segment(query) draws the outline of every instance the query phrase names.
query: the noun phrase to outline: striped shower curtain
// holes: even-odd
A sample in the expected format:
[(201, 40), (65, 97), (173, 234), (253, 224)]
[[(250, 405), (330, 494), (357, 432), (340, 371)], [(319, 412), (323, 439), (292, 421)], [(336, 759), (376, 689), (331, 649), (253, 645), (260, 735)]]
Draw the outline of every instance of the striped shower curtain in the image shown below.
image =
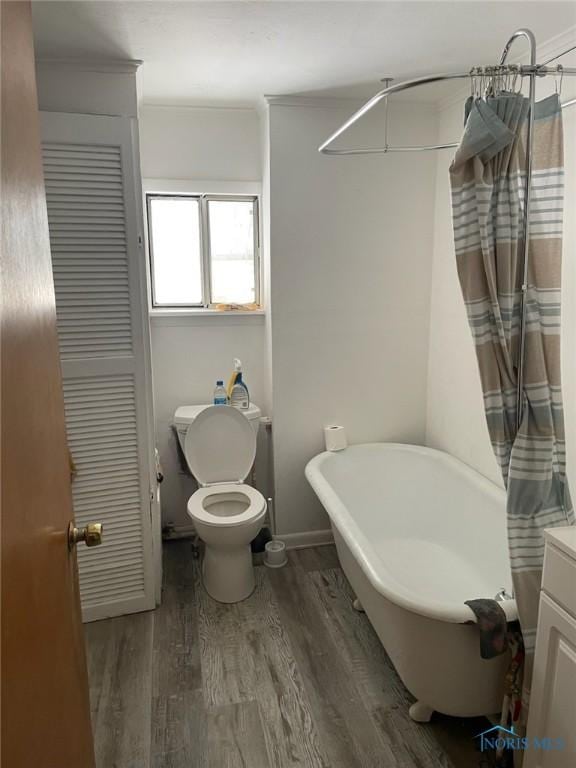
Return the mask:
[(563, 145), (561, 107), (556, 93), (535, 106), (533, 139), (528, 288), (526, 296), (526, 338), (524, 372), (524, 403), (521, 424), (517, 432), (516, 394), (523, 265), (523, 218), (526, 172), (526, 134), (529, 100), (519, 94), (503, 93), (490, 99), (468, 99), (464, 134), (450, 169), (452, 192), (454, 237), (458, 272), (479, 365), (485, 412), (492, 444), (507, 490), (508, 540), (513, 581), (526, 652), (525, 687), (530, 685), (544, 550), (543, 529), (575, 523), (565, 472), (565, 436), (560, 381), (560, 303), (563, 197)]

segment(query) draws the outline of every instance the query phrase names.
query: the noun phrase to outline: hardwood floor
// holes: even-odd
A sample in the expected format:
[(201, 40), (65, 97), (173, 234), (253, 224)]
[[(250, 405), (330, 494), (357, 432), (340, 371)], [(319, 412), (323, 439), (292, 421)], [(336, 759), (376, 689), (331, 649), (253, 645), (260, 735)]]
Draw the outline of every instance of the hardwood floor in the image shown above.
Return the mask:
[(461, 720), (436, 716), (430, 725), (414, 724), (407, 711), (412, 699), (397, 676), (366, 616), (352, 610), (353, 595), (331, 546), (291, 552), (289, 565), (279, 570), (256, 567), (257, 588), (251, 598), (232, 606), (214, 602), (202, 588), (199, 561), (193, 559), (190, 542), (183, 540), (165, 544), (163, 602), (157, 611), (91, 623), (86, 630), (93, 726), (98, 768), (405, 768), (487, 768), (491, 763), (476, 751), (473, 737), (487, 725), (485, 720)]

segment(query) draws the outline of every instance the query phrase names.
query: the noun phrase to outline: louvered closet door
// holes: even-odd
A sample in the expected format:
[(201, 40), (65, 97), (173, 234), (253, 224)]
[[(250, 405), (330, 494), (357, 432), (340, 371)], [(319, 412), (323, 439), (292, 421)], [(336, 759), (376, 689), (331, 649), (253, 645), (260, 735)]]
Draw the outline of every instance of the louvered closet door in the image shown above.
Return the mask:
[(78, 547), (81, 596), (85, 621), (154, 607), (154, 546), (150, 504), (152, 456), (148, 326), (144, 304), (145, 271), (139, 241), (139, 209), (135, 181), (138, 175), (134, 166), (133, 122), (129, 118), (43, 113), (43, 151), (46, 191), (69, 446), (77, 472), (72, 488), (76, 523), (80, 527), (91, 521), (104, 523), (104, 542), (97, 548)]

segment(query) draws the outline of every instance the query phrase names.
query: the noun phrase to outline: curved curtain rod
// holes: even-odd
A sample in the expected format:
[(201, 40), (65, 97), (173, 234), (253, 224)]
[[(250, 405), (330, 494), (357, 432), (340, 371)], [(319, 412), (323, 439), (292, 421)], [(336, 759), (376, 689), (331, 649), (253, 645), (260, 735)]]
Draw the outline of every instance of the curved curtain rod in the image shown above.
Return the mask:
[[(320, 152), (327, 155), (352, 155), (435, 150), (458, 147), (457, 143), (426, 146), (403, 146), (395, 147), (387, 145), (379, 148), (331, 149), (330, 145), (383, 99), (391, 94), (429, 83), (446, 80), (467, 78), (474, 74), (499, 75), (504, 71), (528, 76), (530, 109), (527, 123), (525, 201), (523, 209), (523, 256), (520, 323), (520, 340), (517, 369), (516, 425), (518, 430), (521, 423), (524, 404), (524, 376), (526, 320), (526, 296), (528, 277), (529, 246), (530, 236), (529, 230), (531, 195), (532, 144), (534, 117), (536, 77), (560, 72), (571, 75), (576, 74), (576, 69), (559, 67), (550, 68), (545, 65), (536, 65), (536, 40), (531, 30), (523, 28), (518, 30), (510, 37), (503, 51), (499, 65), (469, 72), (427, 76), (389, 86), (380, 91), (358, 110), (333, 134), (319, 148)], [(530, 64), (512, 66), (505, 64), (509, 52), (514, 42), (521, 37), (525, 38), (528, 42), (530, 50)], [(576, 103), (576, 98), (562, 104), (563, 109)]]
[[(334, 156), (345, 155), (382, 154), (390, 152), (406, 152), (439, 150), (458, 147), (458, 142), (433, 145), (411, 146), (392, 146), (345, 149), (333, 149), (329, 147), (342, 135), (380, 102), (391, 94), (414, 88), (423, 85), (446, 80), (470, 78), (472, 72), (462, 72), (431, 75), (397, 83), (384, 88), (374, 96), (359, 109), (317, 149), (320, 153)], [(561, 72), (566, 75), (576, 75), (576, 68), (564, 68), (560, 70), (556, 67), (551, 68), (544, 65), (531, 64), (526, 66), (503, 65), (512, 42), (525, 30), (519, 30), (509, 41), (502, 56), (501, 64), (491, 68), (496, 70), (504, 66), (510, 66), (510, 70), (532, 78), (556, 74)], [(562, 109), (576, 104), (576, 98), (563, 103)]]

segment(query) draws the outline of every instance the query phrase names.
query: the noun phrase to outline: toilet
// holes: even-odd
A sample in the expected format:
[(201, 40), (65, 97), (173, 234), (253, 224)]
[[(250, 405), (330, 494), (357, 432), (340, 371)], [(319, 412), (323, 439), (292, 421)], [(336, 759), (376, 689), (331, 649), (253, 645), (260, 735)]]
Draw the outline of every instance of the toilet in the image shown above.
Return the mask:
[(178, 409), (174, 418), (187, 464), (200, 487), (189, 499), (187, 509), (199, 537), (206, 544), (202, 570), (204, 586), (209, 595), (219, 602), (232, 603), (245, 599), (254, 591), (255, 583), (250, 544), (261, 528), (267, 509), (266, 501), (260, 492), (244, 482), (253, 465), (256, 452), (256, 434), (260, 412), (255, 405), (248, 411), (242, 411), (229, 405), (188, 407), (187, 429), (183, 430), (183, 409)]

